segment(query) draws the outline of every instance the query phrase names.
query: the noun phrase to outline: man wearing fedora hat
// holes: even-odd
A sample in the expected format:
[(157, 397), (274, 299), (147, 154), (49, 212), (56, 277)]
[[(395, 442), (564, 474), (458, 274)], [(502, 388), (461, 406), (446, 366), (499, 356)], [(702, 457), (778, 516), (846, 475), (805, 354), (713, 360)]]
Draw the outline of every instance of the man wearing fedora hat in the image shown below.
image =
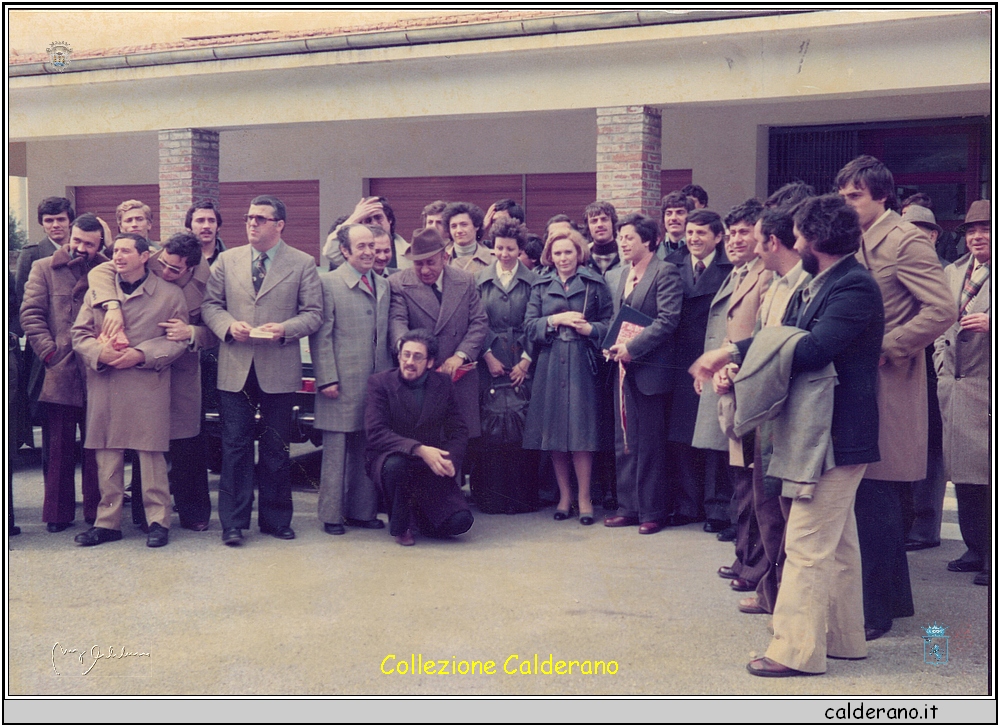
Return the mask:
[(480, 300), (473, 275), (448, 264), (448, 255), (445, 244), (437, 230), (430, 228), (415, 232), (410, 248), (404, 255), (414, 265), (389, 277), (391, 296), (389, 318), (389, 339), (395, 349), (400, 339), (407, 331), (422, 328), (431, 330), (438, 342), (438, 370), (452, 377), (455, 382), (455, 395), (470, 439), (480, 436), (478, 376), (462, 376), (459, 368), (477, 361), (488, 330), (488, 319)]
[(968, 551), (963, 556), (948, 563), (948, 570), (955, 572), (978, 572), (973, 581), (978, 585), (989, 585), (991, 568), (990, 525), (991, 508), (990, 427), (990, 281), (991, 256), (990, 201), (979, 200), (972, 203), (958, 234), (964, 236), (968, 253), (947, 268), (946, 273), (952, 294), (958, 303), (958, 321), (936, 340), (934, 359), (938, 376), (938, 391), (944, 428), (945, 471), (955, 485), (960, 530)]

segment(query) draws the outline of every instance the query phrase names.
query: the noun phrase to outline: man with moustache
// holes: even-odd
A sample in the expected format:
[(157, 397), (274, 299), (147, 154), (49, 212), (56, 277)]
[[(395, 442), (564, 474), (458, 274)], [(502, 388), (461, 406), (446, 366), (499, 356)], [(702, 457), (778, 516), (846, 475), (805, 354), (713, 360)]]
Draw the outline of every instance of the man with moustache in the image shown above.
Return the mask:
[[(367, 384), (365, 423), (367, 435), (366, 459), (369, 475), (383, 493), (390, 519), (390, 533), (401, 546), (414, 546), (413, 528), (430, 537), (449, 537), (467, 532), (473, 524), (473, 517), (455, 480), (461, 468), (467, 442), (467, 432), (449, 376), (434, 370), (438, 355), (437, 340), (425, 329), (416, 329), (402, 334), (399, 350), (400, 368), (371, 375)], [(414, 248), (419, 249), (419, 238), (414, 241)]]
[(378, 517), (378, 493), (365, 473), (364, 397), (368, 377), (392, 366), (388, 338), (389, 282), (371, 272), (375, 256), (375, 234), (384, 232), (381, 228), (346, 224), (338, 232), (345, 263), (333, 271), (322, 273), (324, 309), (321, 327), (309, 337), (316, 381), (315, 428), (323, 432), (323, 448), (318, 505), (318, 514), (327, 534), (343, 535), (346, 525), (375, 529), (385, 527)]
[(372, 268), (373, 273), (377, 276), (387, 279), (393, 273), (398, 272), (398, 268), (390, 267), (389, 265), (392, 255), (392, 248), (391, 241), (388, 234), (381, 227), (371, 226), (369, 228), (374, 236), (374, 258)]
[(923, 350), (956, 320), (956, 306), (938, 258), (925, 233), (896, 214), (895, 182), (890, 171), (876, 158), (864, 154), (846, 164), (834, 181), (840, 195), (857, 212), (864, 235), (857, 259), (871, 272), (881, 289), (885, 312), (885, 331), (878, 375), (878, 393), (881, 461), (870, 466), (857, 492), (856, 509), (864, 575), (866, 633), (874, 640), (890, 630), (894, 618), (914, 615), (901, 512), (902, 490), (926, 476), (928, 429), (927, 389)]
[(661, 219), (663, 230), (663, 240), (657, 251), (657, 255), (664, 260), (671, 254), (675, 252), (682, 252), (685, 248), (685, 240), (686, 224), (688, 213), (694, 209), (694, 204), (688, 196), (678, 190), (664, 196), (661, 202)]
[(83, 547), (122, 539), (121, 524), (124, 493), (124, 449), (135, 449), (143, 471), (144, 512), (149, 526), (147, 547), (162, 547), (168, 544), (171, 515), (170, 496), (164, 452), (168, 451), (171, 422), (170, 365), (185, 352), (186, 342), (164, 336), (160, 322), (176, 319), (186, 325), (188, 313), (182, 289), (148, 273), (147, 264), (150, 255), (148, 239), (136, 233), (121, 233), (115, 241), (113, 262), (117, 273), (116, 281), (124, 320), (123, 336), (111, 338), (101, 335), (104, 310), (94, 302), (91, 290), (72, 329), (74, 349), (86, 366), (88, 403), (86, 449), (96, 450), (101, 498), (94, 527), (74, 538)]
[[(39, 400), (44, 403), (43, 436), (48, 457), (44, 465), (44, 493), (42, 517), (50, 533), (61, 532), (72, 525), (75, 514), (76, 435), (78, 426), (85, 435), (85, 390), (83, 370), (72, 347), (71, 328), (83, 305), (88, 288), (88, 272), (95, 266), (108, 261), (100, 251), (104, 247), (103, 228), (95, 216), (87, 214), (75, 219), (66, 236), (68, 240), (51, 255), (40, 259), (32, 267), (24, 291), (24, 298), (20, 311), (21, 326), (35, 355), (44, 367), (44, 377)], [(91, 525), (96, 518), (100, 494), (97, 475), (97, 463), (93, 450), (84, 450), (82, 468), (84, 518)], [(63, 210), (58, 216), (64, 218), (68, 215)]]
[[(237, 547), (243, 543), (243, 530), (249, 529), (255, 488), (259, 491), (258, 523), (261, 532), (286, 541), (296, 537), (290, 525), (293, 509), (289, 474), (290, 462), (288, 450), (294, 393), (301, 387), (302, 371), (299, 340), (318, 330), (322, 322), (323, 295), (314, 257), (287, 245), (280, 237), (287, 217), (284, 202), (268, 194), (253, 198), (245, 218), (248, 244), (222, 252), (213, 266), (202, 308), (203, 319), (220, 340), (218, 385), (223, 433), (223, 457), (218, 506), (224, 544)], [(254, 464), (254, 443), (258, 408), (264, 432), (260, 440), (258, 464)]]
[(216, 203), (210, 200), (201, 200), (192, 205), (187, 211), (185, 219), (185, 226), (200, 242), (203, 257), (211, 267), (220, 253), (227, 249), (218, 233), (222, 225), (222, 215)]
[[(619, 228), (617, 212), (612, 204), (603, 200), (597, 200), (586, 207), (583, 215), (587, 225), (587, 236), (590, 241), (590, 256), (585, 265), (603, 276), (613, 294), (618, 290), (620, 280), (627, 263), (620, 258), (617, 239)], [(606, 510), (617, 510), (617, 470), (614, 451), (599, 451), (594, 454), (592, 500), (595, 504), (603, 503)], [(597, 361), (601, 371), (598, 376), (599, 394), (603, 400), (602, 404), (607, 421), (613, 421), (615, 373), (618, 367), (609, 361)]]

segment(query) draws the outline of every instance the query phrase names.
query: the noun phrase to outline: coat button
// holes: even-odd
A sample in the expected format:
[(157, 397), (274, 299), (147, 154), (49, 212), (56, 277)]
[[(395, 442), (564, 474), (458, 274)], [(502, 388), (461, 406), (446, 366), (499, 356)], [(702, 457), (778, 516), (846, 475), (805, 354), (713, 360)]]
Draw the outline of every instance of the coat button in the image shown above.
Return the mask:
[(366, 313), (366, 314), (370, 316), (374, 314), (373, 313), (371, 310), (367, 310)]

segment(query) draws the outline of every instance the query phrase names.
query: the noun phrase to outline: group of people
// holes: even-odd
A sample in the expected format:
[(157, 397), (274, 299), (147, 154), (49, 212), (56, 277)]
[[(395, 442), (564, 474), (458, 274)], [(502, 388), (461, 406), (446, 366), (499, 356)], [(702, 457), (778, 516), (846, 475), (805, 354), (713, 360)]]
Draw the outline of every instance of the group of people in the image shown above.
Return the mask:
[[(774, 614), (774, 639), (765, 657), (747, 665), (756, 676), (789, 676), (825, 672), (825, 658), (864, 658), (867, 644), (913, 610), (905, 552), (938, 544), (945, 475), (955, 482), (966, 554), (948, 569), (977, 572), (976, 582), (988, 584), (990, 491), (988, 462), (990, 202), (974, 201), (960, 230), (967, 253), (945, 269), (931, 238), (942, 232), (923, 197), (898, 215), (893, 176), (879, 160), (862, 155), (838, 173), (835, 194), (818, 195), (801, 182), (784, 186), (764, 203), (751, 199), (722, 216), (708, 209), (705, 191), (696, 185), (664, 195), (658, 220), (596, 201), (585, 209), (581, 226), (564, 214), (551, 218), (541, 239), (529, 234), (520, 205), (504, 199), (484, 211), (469, 202), (431, 202), (409, 241), (398, 234), (388, 199), (368, 197), (333, 225), (321, 252), (331, 268), (319, 273), (314, 258), (283, 243), (286, 207), (268, 194), (253, 199), (244, 218), (248, 244), (226, 249), (218, 235), (222, 215), (213, 201), (197, 202), (187, 214), (187, 228), (159, 245), (149, 241), (150, 209), (133, 199), (118, 206), (118, 236), (91, 213), (75, 217), (68, 199), (49, 198), (38, 209), (47, 240), (23, 251), (16, 280), (21, 324), (44, 374), (45, 522), (56, 533), (73, 522), (76, 426), (84, 427), (84, 517), (93, 527), (75, 537), (85, 547), (122, 538), (123, 452), (134, 449), (142, 486), (136, 493), (151, 548), (168, 544), (172, 494), (181, 526), (203, 531), (211, 518), (204, 448), (199, 431), (206, 396), (217, 394), (223, 434), (218, 510), (225, 545), (242, 545), (258, 490), (258, 529), (279, 539), (293, 539), (288, 447), (293, 398), (301, 383), (300, 339), (309, 337), (316, 382), (315, 426), (324, 438), (317, 513), (326, 533), (386, 526), (400, 545), (467, 532), (475, 519), (461, 488), (467, 475), (474, 502), (482, 512), (530, 513), (548, 497), (556, 520), (594, 525), (596, 505), (605, 506), (605, 527), (635, 527), (641, 536), (696, 522), (735, 546), (735, 561), (718, 569), (734, 590), (756, 592), (738, 603), (741, 612)], [(217, 379), (203, 379), (205, 353), (217, 362)], [(924, 351), (930, 346), (937, 388), (929, 386)], [(943, 421), (936, 447), (927, 404)]]

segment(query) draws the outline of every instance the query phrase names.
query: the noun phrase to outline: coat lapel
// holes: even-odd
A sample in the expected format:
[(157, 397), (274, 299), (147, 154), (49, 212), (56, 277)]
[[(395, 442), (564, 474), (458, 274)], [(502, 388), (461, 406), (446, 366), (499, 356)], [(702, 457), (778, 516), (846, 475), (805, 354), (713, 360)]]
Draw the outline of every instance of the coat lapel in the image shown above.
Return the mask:
[[(448, 320), (455, 314), (462, 299), (462, 292), (459, 288), (459, 284), (454, 279), (454, 271), (446, 266), (442, 280), (442, 299), (434, 330), (435, 335), (439, 334), (444, 328)], [(433, 291), (428, 291), (431, 295), (433, 298)]]
[(252, 300), (257, 297), (257, 291), (254, 290), (252, 279), (252, 259), (253, 249), (251, 245), (247, 244), (234, 249), (234, 264), (236, 268), (234, 278)]
[[(650, 261), (641, 279), (633, 290), (631, 307), (640, 311), (648, 293), (651, 288), (653, 279), (655, 277), (660, 261), (654, 257)], [(622, 290), (624, 293), (624, 287), (622, 284)]]
[(407, 296), (431, 319), (437, 321), (439, 316), (441, 305), (428, 285), (421, 282), (415, 271), (411, 268), (399, 274), (403, 276), (402, 285), (406, 290)]

